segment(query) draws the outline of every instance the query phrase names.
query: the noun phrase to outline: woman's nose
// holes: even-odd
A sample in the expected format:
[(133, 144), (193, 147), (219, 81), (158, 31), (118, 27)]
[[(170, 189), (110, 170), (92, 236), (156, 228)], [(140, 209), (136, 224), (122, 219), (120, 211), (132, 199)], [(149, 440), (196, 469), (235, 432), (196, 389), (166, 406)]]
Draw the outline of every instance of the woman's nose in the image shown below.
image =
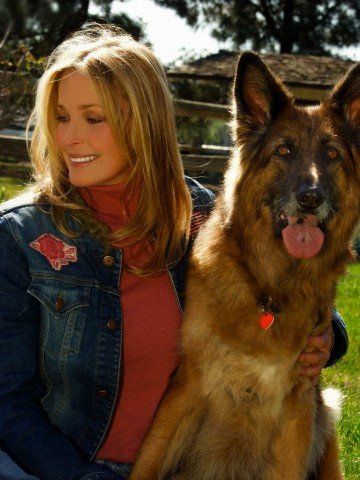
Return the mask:
[(81, 143), (84, 141), (82, 132), (80, 128), (74, 123), (69, 122), (64, 125), (60, 132), (58, 132), (58, 143), (64, 147), (75, 144)]

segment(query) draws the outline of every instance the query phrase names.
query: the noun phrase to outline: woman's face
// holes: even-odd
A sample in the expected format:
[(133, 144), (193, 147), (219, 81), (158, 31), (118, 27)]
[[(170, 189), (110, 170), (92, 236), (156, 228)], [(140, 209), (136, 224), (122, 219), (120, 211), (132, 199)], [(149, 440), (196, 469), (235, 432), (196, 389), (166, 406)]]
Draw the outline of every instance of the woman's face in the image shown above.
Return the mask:
[(98, 185), (110, 185), (124, 181), (129, 174), (128, 167), (125, 160), (125, 156), (116, 143), (113, 134), (105, 117), (98, 97), (88, 77), (74, 70), (74, 72), (60, 79), (58, 89), (57, 122), (55, 141), (65, 160), (69, 173), (69, 182), (75, 186), (84, 187)]

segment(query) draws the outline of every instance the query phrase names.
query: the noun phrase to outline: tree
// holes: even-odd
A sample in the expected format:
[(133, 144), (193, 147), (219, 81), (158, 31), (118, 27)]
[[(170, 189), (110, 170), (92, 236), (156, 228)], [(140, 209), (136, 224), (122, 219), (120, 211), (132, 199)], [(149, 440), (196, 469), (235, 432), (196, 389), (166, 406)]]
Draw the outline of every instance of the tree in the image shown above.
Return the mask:
[(45, 63), (45, 58), (35, 59), (25, 44), (21, 43), (14, 45), (14, 42), (7, 41), (10, 33), (10, 27), (0, 41), (0, 129), (6, 127), (15, 119), (24, 115), (24, 111), (30, 111), (32, 104), (32, 92), (34, 85), (34, 77), (38, 71), (42, 71)]
[(215, 0), (154, 0), (157, 4), (172, 8), (192, 26), (197, 27), (202, 23), (206, 23), (215, 25), (212, 32), (213, 36), (221, 40), (231, 39), (236, 48), (246, 46), (248, 41), (254, 50), (278, 51), (282, 53), (296, 53), (322, 55), (329, 54), (331, 47), (344, 47), (360, 44), (360, 4), (359, 0)]
[(32, 106), (34, 80), (42, 74), (47, 56), (56, 46), (72, 32), (79, 29), (91, 21), (113, 23), (121, 27), (138, 39), (143, 37), (144, 33), (143, 25), (132, 20), (125, 14), (111, 14), (111, 8), (113, 0), (93, 0), (94, 4), (100, 7), (100, 13), (96, 15), (88, 13), (90, 0), (14, 0), (10, 2), (6, 0), (0, 0), (0, 13), (2, 21), (0, 25), (0, 129), (27, 115)]
[(89, 13), (90, 0), (14, 0), (10, 2), (6, 0), (0, 0), (0, 13), (2, 20), (0, 27), (0, 39), (5, 35), (6, 30), (10, 27), (9, 41), (25, 41), (36, 57), (46, 56), (63, 40), (71, 33), (91, 21), (115, 23), (138, 39), (144, 37), (144, 28), (142, 23), (133, 20), (125, 14), (111, 14), (111, 7), (114, 0), (93, 0), (94, 4), (100, 8), (100, 13), (96, 15)]

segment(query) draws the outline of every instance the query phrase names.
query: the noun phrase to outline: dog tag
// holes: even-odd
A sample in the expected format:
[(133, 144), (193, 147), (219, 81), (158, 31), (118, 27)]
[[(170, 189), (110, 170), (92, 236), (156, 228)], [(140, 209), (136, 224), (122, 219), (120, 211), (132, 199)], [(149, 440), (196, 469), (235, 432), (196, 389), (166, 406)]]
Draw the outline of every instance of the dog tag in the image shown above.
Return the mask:
[(270, 328), (273, 323), (275, 318), (274, 314), (270, 312), (266, 312), (261, 314), (259, 324), (261, 329), (266, 329)]

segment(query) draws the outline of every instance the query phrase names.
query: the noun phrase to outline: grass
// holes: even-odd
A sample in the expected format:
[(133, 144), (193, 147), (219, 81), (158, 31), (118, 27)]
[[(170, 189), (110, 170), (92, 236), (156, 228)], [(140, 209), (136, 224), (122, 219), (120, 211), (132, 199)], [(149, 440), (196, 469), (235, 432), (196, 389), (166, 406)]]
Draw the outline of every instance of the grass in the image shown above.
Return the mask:
[(360, 311), (359, 307), (360, 289), (360, 263), (350, 265), (348, 274), (339, 281), (336, 306), (346, 322), (349, 336), (349, 350), (343, 359), (333, 366), (327, 369), (323, 373), (323, 382), (325, 386), (333, 386), (340, 389), (344, 396), (344, 401), (341, 418), (338, 430), (340, 438), (341, 450), (341, 457), (345, 472), (346, 480), (358, 480), (360, 477), (360, 420), (359, 413), (360, 379), (359, 369), (360, 361)]
[[(358, 480), (360, 476), (360, 418), (359, 413), (360, 379), (359, 369), (360, 361), (360, 307), (359, 303), (360, 293), (360, 263), (350, 265), (348, 274), (339, 281), (336, 306), (347, 324), (350, 344), (349, 350), (345, 357), (335, 365), (323, 371), (323, 386), (332, 386), (340, 389), (344, 396), (344, 402), (341, 419), (339, 425), (339, 434), (341, 446), (341, 457), (346, 475), (346, 480)], [(0, 177), (0, 202), (22, 191), (21, 180), (8, 177)]]
[(13, 178), (9, 177), (1, 177), (0, 175), (0, 202), (4, 201), (12, 197), (18, 193), (20, 193), (23, 187), (23, 181), (20, 179)]

